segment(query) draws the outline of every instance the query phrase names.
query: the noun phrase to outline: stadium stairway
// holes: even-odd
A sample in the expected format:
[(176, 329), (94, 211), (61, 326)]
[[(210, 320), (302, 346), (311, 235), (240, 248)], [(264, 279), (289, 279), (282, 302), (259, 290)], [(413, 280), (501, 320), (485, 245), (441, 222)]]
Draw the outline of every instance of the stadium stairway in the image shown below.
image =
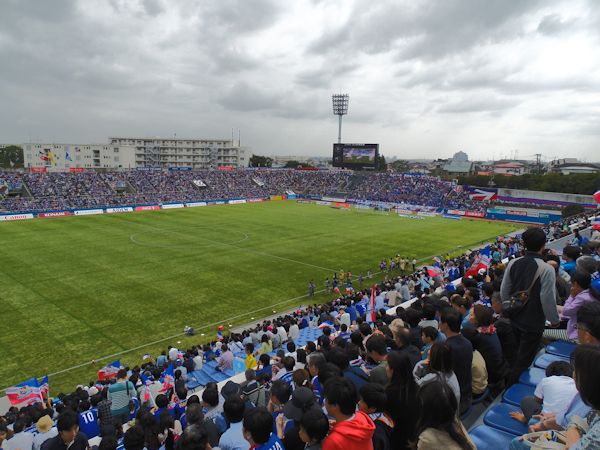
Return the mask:
[[(204, 386), (210, 382), (220, 382), (228, 380), (236, 375), (233, 370), (217, 371), (217, 361), (204, 362), (202, 369), (188, 373), (188, 379), (186, 384), (189, 391), (193, 391)], [(319, 328), (312, 328), (308, 327), (300, 330), (298, 338), (294, 342), (297, 348), (302, 348), (310, 341), (316, 341), (323, 331)], [(235, 353), (234, 357), (245, 359), (245, 353)], [(269, 354), (275, 357), (276, 350)], [(287, 352), (285, 345), (281, 348)]]

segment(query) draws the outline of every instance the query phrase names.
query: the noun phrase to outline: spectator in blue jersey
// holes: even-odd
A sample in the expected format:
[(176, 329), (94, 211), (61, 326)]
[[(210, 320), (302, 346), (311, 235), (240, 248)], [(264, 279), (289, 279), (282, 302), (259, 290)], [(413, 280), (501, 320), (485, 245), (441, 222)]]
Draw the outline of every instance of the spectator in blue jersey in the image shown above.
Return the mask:
[[(284, 405), (288, 402), (292, 392), (292, 388), (291, 385), (282, 380), (274, 381), (271, 387), (271, 397), (267, 406), (268, 410), (272, 415), (273, 423), (273, 427), (276, 419), (282, 413)], [(274, 432), (276, 430), (273, 428)]]
[(320, 368), (326, 364), (326, 358), (322, 353), (318, 352), (312, 352), (307, 358), (307, 367), (312, 378), (311, 383), (313, 387), (313, 392), (319, 404), (323, 405), (323, 388), (318, 378)]
[(563, 248), (562, 259), (563, 261), (561, 265), (562, 269), (570, 275), (574, 275), (576, 268), (576, 261), (579, 256), (581, 256), (581, 252), (579, 247), (571, 245), (569, 245)]
[(273, 434), (273, 420), (272, 416), (266, 408), (258, 407), (249, 410), (245, 413), (243, 421), (243, 430), (244, 436), (250, 445), (250, 450), (284, 450), (283, 444), (275, 432)]
[(243, 425), (242, 421), (245, 413), (245, 403), (239, 396), (233, 395), (228, 397), (223, 405), (224, 415), (230, 427), (220, 436), (219, 445), (220, 450), (241, 450), (247, 448), (247, 442), (244, 437), (243, 430)]

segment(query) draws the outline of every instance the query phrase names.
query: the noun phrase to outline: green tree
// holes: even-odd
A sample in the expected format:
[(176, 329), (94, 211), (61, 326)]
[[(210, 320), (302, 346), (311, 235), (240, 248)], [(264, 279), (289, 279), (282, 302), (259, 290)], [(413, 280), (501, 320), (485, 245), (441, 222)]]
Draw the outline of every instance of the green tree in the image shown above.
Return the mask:
[(561, 213), (563, 218), (571, 217), (572, 216), (586, 212), (583, 206), (579, 204), (571, 204), (562, 209), (562, 213)]
[(24, 160), (23, 149), (19, 146), (11, 145), (4, 148), (0, 148), (0, 167), (5, 168), (24, 168)]
[(385, 171), (387, 170), (387, 166), (385, 158), (386, 157), (382, 154), (380, 154), (376, 161), (375, 170), (380, 171)]
[(395, 170), (402, 173), (407, 172), (410, 170), (409, 163), (407, 160), (397, 160), (391, 163), (391, 167)]
[(251, 167), (271, 167), (273, 162), (272, 158), (265, 156), (257, 155), (253, 154), (249, 161), (250, 168)]
[[(494, 176), (494, 182), (497, 188), (520, 189), (551, 192), (571, 193), (576, 194), (591, 195), (597, 190), (600, 185), (600, 173), (593, 174), (575, 174), (563, 175), (559, 173), (550, 173), (546, 174), (526, 174), (519, 176), (510, 176), (498, 175)], [(471, 176), (463, 176), (458, 178), (460, 184), (466, 184), (483, 187), (489, 186), (490, 176), (483, 176), (473, 175)]]

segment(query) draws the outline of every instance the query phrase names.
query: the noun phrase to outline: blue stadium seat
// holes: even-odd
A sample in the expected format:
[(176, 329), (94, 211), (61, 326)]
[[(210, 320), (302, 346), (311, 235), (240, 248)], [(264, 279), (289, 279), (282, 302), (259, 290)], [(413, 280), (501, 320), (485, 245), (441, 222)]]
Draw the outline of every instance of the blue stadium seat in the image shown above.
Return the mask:
[(563, 361), (570, 362), (569, 358), (562, 357), (554, 355), (548, 353), (544, 353), (537, 358), (534, 363), (534, 366), (545, 370), (552, 362), (557, 361)]
[(533, 396), (536, 387), (525, 384), (518, 383), (513, 385), (507, 389), (504, 393), (503, 398), (503, 402), (511, 405), (520, 406), (522, 399), (527, 396)]
[(504, 403), (500, 403), (489, 409), (484, 416), (484, 424), (502, 431), (515, 435), (522, 435), (528, 432), (528, 428), (527, 424), (521, 423), (509, 416), (509, 412), (520, 411), (518, 407)]
[(515, 436), (512, 434), (484, 425), (479, 425), (471, 430), (469, 434), (475, 445), (478, 450), (488, 450), (507, 449), (509, 446), (511, 441)]
[(488, 387), (486, 387), (484, 391), (481, 395), (474, 397), (476, 396), (473, 396), (472, 403), (472, 405), (480, 404), (481, 403), (487, 399), (490, 395), (490, 391)]
[(545, 377), (545, 370), (536, 367), (532, 367), (521, 374), (519, 379), (519, 383), (528, 385), (533, 386), (537, 386), (541, 380)]
[(547, 353), (567, 358), (569, 358), (576, 347), (575, 343), (563, 341), (554, 341), (546, 346), (546, 351)]

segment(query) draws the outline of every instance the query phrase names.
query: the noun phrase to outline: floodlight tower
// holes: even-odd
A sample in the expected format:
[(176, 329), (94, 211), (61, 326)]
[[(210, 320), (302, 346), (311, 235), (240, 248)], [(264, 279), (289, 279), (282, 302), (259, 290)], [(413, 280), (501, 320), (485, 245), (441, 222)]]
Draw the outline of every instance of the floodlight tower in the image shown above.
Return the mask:
[(333, 114), (338, 116), (339, 120), (338, 135), (338, 143), (341, 143), (342, 116), (348, 114), (349, 94), (333, 94), (332, 96), (333, 110)]

